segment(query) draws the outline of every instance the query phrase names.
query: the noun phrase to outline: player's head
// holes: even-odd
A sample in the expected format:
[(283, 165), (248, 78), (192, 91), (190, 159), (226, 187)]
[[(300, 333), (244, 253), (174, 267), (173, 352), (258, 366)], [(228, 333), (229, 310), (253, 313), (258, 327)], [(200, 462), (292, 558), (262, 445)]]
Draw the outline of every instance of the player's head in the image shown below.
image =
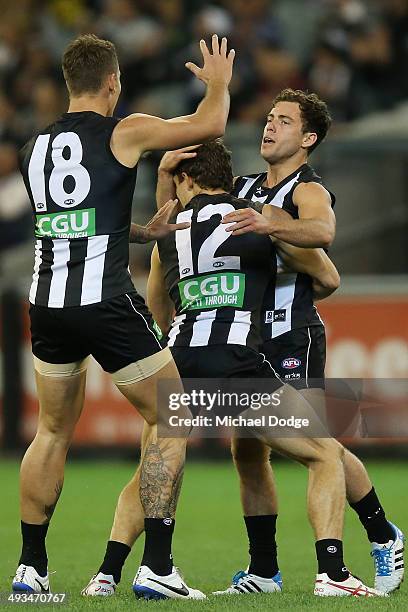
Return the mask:
[(261, 146), (261, 154), (268, 163), (274, 163), (288, 159), (298, 154), (307, 156), (320, 144), (325, 137), (331, 125), (331, 118), (326, 103), (313, 93), (307, 93), (300, 90), (285, 89), (274, 99), (264, 130)]
[(70, 97), (91, 96), (106, 96), (111, 112), (115, 107), (121, 90), (119, 66), (115, 47), (113, 43), (99, 38), (91, 34), (86, 34), (78, 37), (70, 43), (63, 54), (62, 67)]
[(196, 157), (181, 161), (173, 172), (176, 186), (177, 196), (183, 206), (187, 204), (192, 198), (203, 190), (210, 192), (214, 191), (223, 192), (231, 192), (233, 187), (233, 176), (231, 159), (231, 155), (220, 139), (203, 144), (196, 149)]

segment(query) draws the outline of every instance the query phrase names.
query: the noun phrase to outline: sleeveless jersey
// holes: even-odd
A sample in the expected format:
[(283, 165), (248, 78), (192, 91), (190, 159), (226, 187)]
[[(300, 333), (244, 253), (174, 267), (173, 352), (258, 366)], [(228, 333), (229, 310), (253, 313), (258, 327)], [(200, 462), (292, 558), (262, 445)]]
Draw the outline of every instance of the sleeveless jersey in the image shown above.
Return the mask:
[(187, 347), (230, 344), (247, 346), (258, 350), (262, 341), (260, 330), (260, 313), (265, 290), (271, 278), (275, 273), (276, 260), (272, 243), (268, 237), (251, 234), (235, 236), (225, 230), (226, 226), (221, 224), (222, 217), (228, 213), (249, 206), (250, 202), (236, 199), (228, 193), (213, 195), (201, 194), (194, 197), (182, 212), (177, 215), (177, 222), (191, 222), (190, 227), (158, 241), (158, 249), (164, 272), (166, 288), (176, 308), (176, 315), (169, 334), (169, 346)]
[[(322, 324), (322, 321), (313, 302), (312, 280), (310, 276), (300, 273), (282, 272), (282, 262), (276, 253), (276, 261), (278, 274), (270, 283), (265, 294), (262, 316), (262, 333), (264, 341), (277, 337), (293, 329)], [(298, 210), (293, 201), (293, 193), (299, 183), (315, 182), (323, 185), (322, 180), (308, 164), (305, 164), (271, 189), (263, 186), (267, 176), (267, 172), (245, 176), (241, 176), (236, 179), (233, 192), (235, 196), (257, 202), (274, 205), (288, 212), (294, 219), (298, 218)], [(335, 202), (335, 197), (330, 193), (333, 207)]]
[(117, 161), (110, 149), (110, 140), (112, 132), (119, 120), (90, 111), (63, 114), (57, 121), (27, 143), (20, 152), (20, 168), (32, 204), (36, 237), (34, 271), (29, 297), (32, 304), (56, 308), (93, 304), (134, 290), (128, 269), (131, 208), (136, 178), (136, 168), (127, 168)]

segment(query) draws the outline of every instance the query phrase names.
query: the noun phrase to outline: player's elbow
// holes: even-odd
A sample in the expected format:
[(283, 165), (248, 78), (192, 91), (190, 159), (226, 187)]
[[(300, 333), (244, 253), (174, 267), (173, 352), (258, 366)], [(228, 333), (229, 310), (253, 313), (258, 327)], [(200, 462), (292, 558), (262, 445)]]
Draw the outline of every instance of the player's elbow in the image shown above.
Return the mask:
[(338, 289), (340, 287), (341, 281), (339, 273), (336, 271), (329, 275), (329, 276), (324, 283), (327, 290), (328, 290), (332, 293)]
[(211, 132), (208, 138), (208, 140), (213, 140), (224, 136), (226, 128), (226, 123), (224, 119), (222, 120), (217, 120), (213, 121), (210, 127), (210, 132)]
[(341, 281), (340, 276), (337, 270), (333, 265), (332, 268), (318, 279), (318, 281), (322, 289), (329, 295), (336, 291), (340, 287)]

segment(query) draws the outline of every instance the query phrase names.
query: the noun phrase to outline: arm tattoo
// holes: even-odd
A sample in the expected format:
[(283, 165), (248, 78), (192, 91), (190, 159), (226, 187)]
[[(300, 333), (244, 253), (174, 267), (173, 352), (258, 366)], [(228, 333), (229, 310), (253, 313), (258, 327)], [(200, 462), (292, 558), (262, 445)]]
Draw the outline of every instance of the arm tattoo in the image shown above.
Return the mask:
[(62, 491), (63, 485), (63, 481), (58, 481), (55, 486), (54, 493), (55, 491), (55, 501), (50, 505), (45, 505), (44, 508), (44, 513), (46, 517), (45, 521), (42, 523), (45, 524), (49, 523), (53, 515), (56, 506)]
[(131, 223), (129, 238), (129, 243), (136, 243), (143, 244), (149, 242), (150, 238), (149, 233), (146, 227), (133, 223)]
[(140, 497), (145, 516), (149, 518), (173, 518), (181, 486), (184, 466), (184, 454), (180, 455), (180, 450), (174, 448), (174, 441), (169, 439), (162, 439), (155, 443), (151, 443), (146, 449), (141, 466), (140, 481)]

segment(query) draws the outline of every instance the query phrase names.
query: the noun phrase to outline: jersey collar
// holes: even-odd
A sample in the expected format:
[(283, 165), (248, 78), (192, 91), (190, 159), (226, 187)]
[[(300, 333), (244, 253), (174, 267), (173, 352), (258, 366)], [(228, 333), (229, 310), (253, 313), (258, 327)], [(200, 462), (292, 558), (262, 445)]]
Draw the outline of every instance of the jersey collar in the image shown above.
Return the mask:
[(267, 187), (263, 185), (263, 184), (267, 177), (267, 172), (262, 173), (257, 181), (257, 185), (254, 194), (259, 196), (260, 195), (267, 193), (269, 194), (274, 192), (278, 192), (282, 187), (295, 178), (298, 174), (311, 169), (311, 167), (307, 164), (303, 164), (292, 173), (286, 177), (281, 181), (273, 187)]
[(201, 206), (211, 204), (217, 204), (226, 201), (226, 198), (230, 199), (232, 195), (226, 192), (219, 194), (209, 194), (205, 193), (194, 196), (185, 207), (185, 209), (190, 209), (196, 206)]

